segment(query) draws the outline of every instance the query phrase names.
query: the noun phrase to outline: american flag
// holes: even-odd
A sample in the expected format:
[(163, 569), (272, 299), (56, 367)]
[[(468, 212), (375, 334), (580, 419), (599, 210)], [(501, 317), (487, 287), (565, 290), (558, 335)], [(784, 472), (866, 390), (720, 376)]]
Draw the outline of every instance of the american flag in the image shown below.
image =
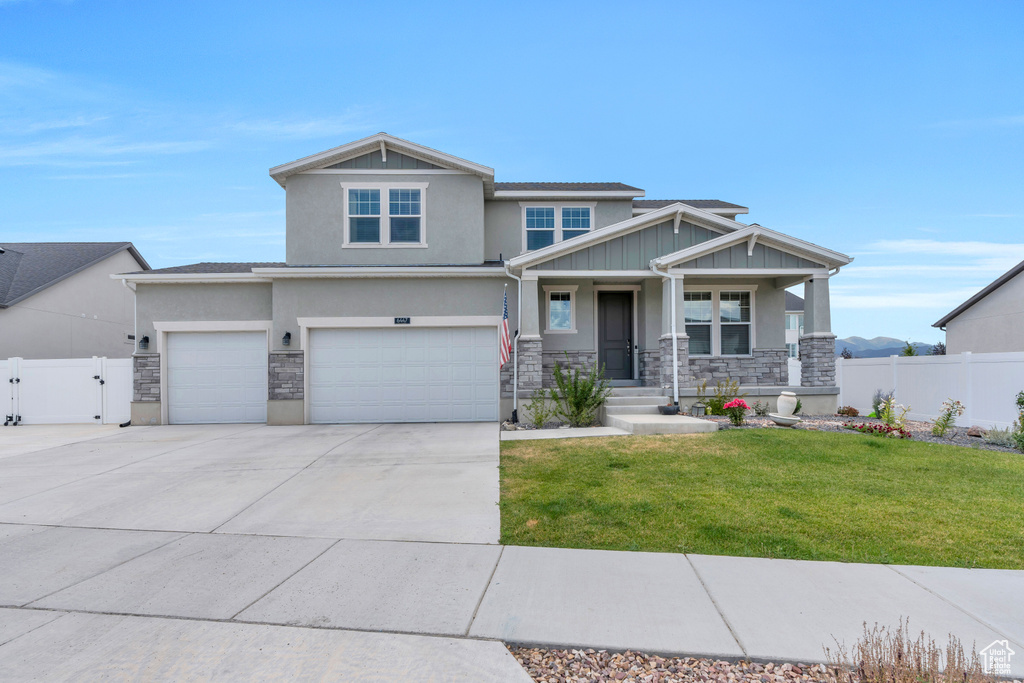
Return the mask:
[(500, 361), (499, 365), (502, 366), (510, 361), (511, 353), (511, 341), (509, 332), (507, 294), (507, 288), (504, 293), (503, 316), (501, 331), (500, 346)]

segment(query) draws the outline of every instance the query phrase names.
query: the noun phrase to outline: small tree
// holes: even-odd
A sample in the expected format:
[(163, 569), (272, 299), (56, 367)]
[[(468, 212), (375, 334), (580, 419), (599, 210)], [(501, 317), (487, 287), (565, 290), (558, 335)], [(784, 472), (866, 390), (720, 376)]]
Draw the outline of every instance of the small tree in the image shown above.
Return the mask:
[(931, 350), (930, 355), (935, 356), (942, 356), (946, 355), (946, 346), (943, 341), (939, 341), (933, 346)]
[(845, 359), (851, 359), (854, 357), (852, 352), (848, 349), (850, 348), (844, 346), (844, 347), (841, 353), (841, 357)]
[(912, 356), (917, 356), (918, 353), (914, 345), (908, 340), (906, 344), (901, 353), (901, 355), (905, 357)]
[[(610, 392), (609, 381), (605, 378), (603, 366), (599, 371), (596, 365), (591, 367), (587, 374), (583, 375), (579, 368), (570, 369), (569, 373), (564, 372), (557, 361), (554, 370), (554, 376), (556, 387), (551, 390), (551, 398), (556, 402), (556, 415), (573, 427), (590, 427), (596, 420), (598, 411)], [(566, 359), (568, 363), (568, 353)]]

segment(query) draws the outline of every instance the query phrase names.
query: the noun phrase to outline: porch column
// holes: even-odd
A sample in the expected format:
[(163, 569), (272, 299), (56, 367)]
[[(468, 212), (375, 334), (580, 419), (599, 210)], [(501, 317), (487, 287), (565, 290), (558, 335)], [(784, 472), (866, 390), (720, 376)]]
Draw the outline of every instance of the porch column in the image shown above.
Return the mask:
[(799, 340), (799, 347), (801, 363), (801, 386), (835, 386), (836, 379), (835, 366), (835, 335), (831, 332), (829, 279), (827, 274), (814, 277), (805, 283), (805, 292), (804, 333)]
[(519, 303), (522, 311), (522, 320), (518, 345), (518, 381), (520, 398), (527, 397), (542, 387), (542, 345), (540, 333), (539, 291), (537, 278), (524, 273), (522, 281), (522, 299)]
[[(673, 370), (677, 373), (679, 388), (690, 386), (692, 376), (689, 365), (689, 339), (685, 332), (683, 285), (683, 275), (675, 276), (676, 330), (676, 339), (672, 338), (672, 278), (662, 278), (662, 334), (660, 340), (661, 370), (661, 385), (670, 393), (673, 388)], [(673, 360), (672, 346), (674, 342), (676, 346), (676, 357), (678, 365), (673, 369)]]

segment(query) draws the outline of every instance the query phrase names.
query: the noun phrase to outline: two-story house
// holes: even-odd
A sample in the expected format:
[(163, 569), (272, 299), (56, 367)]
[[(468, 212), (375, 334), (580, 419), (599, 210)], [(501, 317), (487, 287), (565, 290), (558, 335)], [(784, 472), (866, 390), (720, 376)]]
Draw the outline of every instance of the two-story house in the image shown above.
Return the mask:
[[(136, 287), (137, 338), (134, 423), (263, 422), (278, 424), (357, 422), (492, 421), (510, 417), (518, 401), (551, 384), (554, 364), (600, 365), (616, 384), (662, 387), (667, 395), (692, 401), (698, 380), (736, 379), (753, 395), (770, 397), (788, 389), (784, 290), (803, 282), (807, 307), (800, 347), (804, 365), (800, 390), (806, 409), (835, 410), (834, 339), (830, 329), (829, 279), (850, 257), (760, 226), (736, 222), (745, 207), (713, 200), (646, 200), (642, 189), (619, 183), (496, 182), (494, 169), (382, 133), (271, 169), (270, 174), (286, 192), (286, 260), (282, 263), (203, 263), (122, 276)], [(514, 345), (513, 359), (499, 367), (499, 341), (505, 293)]]

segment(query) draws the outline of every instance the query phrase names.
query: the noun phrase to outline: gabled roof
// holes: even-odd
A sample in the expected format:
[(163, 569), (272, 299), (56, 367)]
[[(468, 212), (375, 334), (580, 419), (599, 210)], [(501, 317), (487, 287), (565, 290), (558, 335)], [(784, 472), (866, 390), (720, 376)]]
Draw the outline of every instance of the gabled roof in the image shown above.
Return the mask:
[(804, 311), (804, 299), (801, 297), (786, 290), (785, 301), (785, 311)]
[(382, 132), (377, 134), (294, 161), (271, 168), (269, 173), (283, 188), (289, 176), (307, 171), (324, 168), (354, 157), (378, 150), (390, 149), (419, 158), (447, 169), (458, 170), (477, 175), (484, 179), (485, 190), (489, 195), (493, 190), (494, 169), (457, 157)]
[[(253, 268), (270, 268), (285, 267), (286, 263), (280, 262), (202, 262), (200, 263), (169, 267), (145, 271), (148, 275), (173, 274), (208, 274), (231, 273), (251, 273)], [(127, 273), (133, 275), (138, 273)]]
[(671, 205), (595, 230), (587, 234), (557, 243), (516, 257), (510, 260), (510, 267), (521, 268), (541, 263), (613, 238), (670, 220), (687, 220), (720, 233), (732, 232), (747, 227), (745, 224), (679, 203)]
[(1024, 271), (1024, 261), (1022, 261), (959, 306), (931, 326), (939, 328), (946, 326), (949, 322), (986, 297), (1000, 287)]
[(9, 307), (117, 253), (127, 250), (145, 270), (149, 270), (148, 264), (130, 242), (113, 242), (61, 243), (51, 242), (47, 243), (5, 243), (0, 246), (5, 250), (0, 256), (0, 308)]
[(653, 259), (651, 263), (662, 268), (675, 266), (744, 242), (748, 243), (748, 249), (752, 250), (755, 243), (760, 243), (822, 264), (832, 269), (846, 265), (852, 261), (851, 257), (758, 225), (752, 224), (734, 232), (700, 243), (682, 250)]
[(644, 196), (644, 190), (619, 182), (500, 182), (494, 184), (494, 198), (585, 198), (589, 197), (602, 198), (631, 199)]
[(634, 213), (641, 213), (679, 203), (715, 213), (740, 214), (745, 214), (749, 212), (748, 207), (743, 206), (715, 199), (677, 199), (673, 200), (646, 199), (642, 200), (633, 200)]

